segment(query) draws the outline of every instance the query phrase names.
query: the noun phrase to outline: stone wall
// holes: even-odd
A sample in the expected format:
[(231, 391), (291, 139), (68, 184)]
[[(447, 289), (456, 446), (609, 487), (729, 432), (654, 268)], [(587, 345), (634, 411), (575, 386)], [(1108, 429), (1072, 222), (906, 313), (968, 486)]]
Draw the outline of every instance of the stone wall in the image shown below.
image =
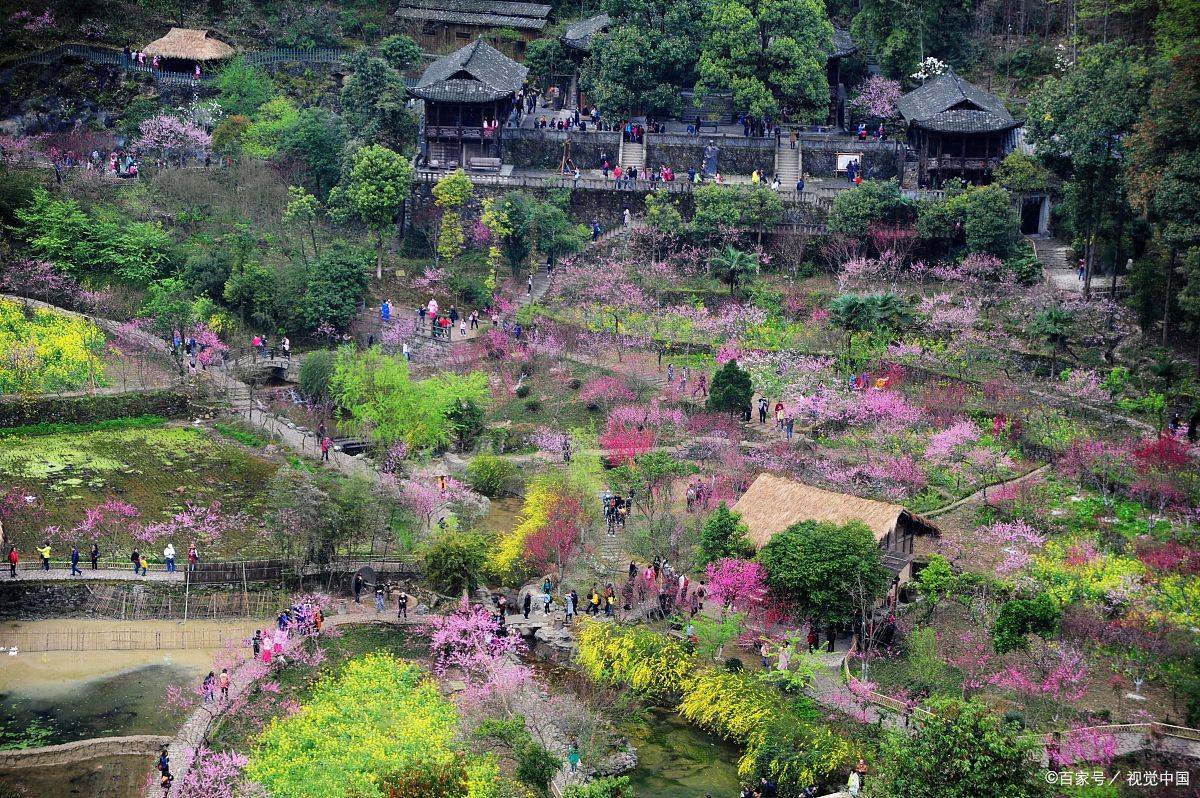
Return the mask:
[(678, 173), (685, 172), (690, 167), (698, 167), (702, 164), (704, 146), (713, 141), (719, 148), (718, 171), (725, 175), (748, 175), (757, 170), (763, 174), (773, 174), (775, 161), (775, 140), (771, 138), (754, 138), (690, 136), (683, 134), (648, 134), (646, 138), (647, 150), (647, 165), (654, 169), (668, 164)]
[(0, 750), (0, 768), (5, 770), (38, 767), (39, 768), (68, 766), (78, 762), (102, 757), (125, 756), (149, 757), (157, 754), (161, 747), (169, 743), (173, 738), (168, 736), (150, 735), (136, 735), (120, 737), (92, 738), (64, 744), (17, 750)]
[(620, 142), (620, 134), (615, 132), (592, 132), (564, 131), (545, 129), (506, 128), (502, 131), (503, 161), (519, 169), (559, 170), (561, 166), (564, 145), (570, 141), (570, 157), (580, 170), (599, 168), (602, 163), (602, 153), (615, 163)]
[(862, 142), (847, 138), (842, 139), (802, 140), (803, 170), (812, 177), (832, 177), (836, 175), (837, 153), (854, 153), (863, 167), (863, 179), (889, 179), (903, 175), (904, 153), (903, 143), (896, 141), (881, 142), (869, 141)]

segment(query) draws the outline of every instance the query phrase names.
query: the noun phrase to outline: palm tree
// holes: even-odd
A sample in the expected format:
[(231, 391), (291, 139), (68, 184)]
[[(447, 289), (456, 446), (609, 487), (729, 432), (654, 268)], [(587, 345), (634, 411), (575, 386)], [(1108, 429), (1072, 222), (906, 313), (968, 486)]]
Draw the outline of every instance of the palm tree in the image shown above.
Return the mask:
[(710, 265), (723, 274), (723, 279), (730, 285), (730, 296), (734, 295), (737, 284), (742, 277), (755, 271), (758, 266), (757, 257), (751, 253), (739, 250), (728, 244), (724, 249), (710, 257)]

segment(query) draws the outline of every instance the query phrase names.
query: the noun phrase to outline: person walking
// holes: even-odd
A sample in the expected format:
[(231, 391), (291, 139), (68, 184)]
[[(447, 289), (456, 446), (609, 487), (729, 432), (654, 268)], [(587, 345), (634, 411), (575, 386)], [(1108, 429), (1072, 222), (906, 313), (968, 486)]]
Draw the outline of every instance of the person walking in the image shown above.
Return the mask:
[(331, 439), (327, 436), (321, 439), (321, 458), (322, 462), (328, 462), (330, 459), (329, 453), (332, 443)]
[(785, 429), (786, 439), (789, 444), (791, 440), (794, 432), (795, 417), (789, 414), (785, 419)]
[(149, 563), (144, 553), (140, 558), (141, 575), (145, 577), (148, 573), (148, 567)]
[(573, 590), (565, 595), (565, 623), (568, 625), (573, 625), (577, 609), (577, 603), (578, 597), (576, 592)]
[(176, 558), (176, 551), (172, 543), (168, 542), (163, 552), (167, 572), (172, 573), (176, 572), (176, 566), (175, 562)]
[(401, 591), (398, 601), (398, 613), (397, 617), (407, 619), (407, 610), (409, 599), (407, 592)]
[[(543, 604), (543, 611), (545, 615), (549, 615), (553, 601), (552, 596), (549, 588), (545, 586), (542, 598)], [(549, 583), (547, 580), (547, 586)]]
[(188, 568), (190, 572), (197, 570), (198, 564), (198, 552), (194, 542), (189, 544), (187, 555)]
[(769, 643), (767, 640), (763, 640), (760, 646), (759, 652), (763, 669), (768, 669), (770, 665), (769, 660), (770, 651), (771, 651)]
[(623, 209), (622, 218), (623, 216), (623, 223), (625, 227), (631, 227), (632, 216), (629, 208), (627, 207)]
[(256, 629), (251, 641), (254, 661), (260, 658), (262, 646), (262, 632), (260, 629)]
[(42, 561), (42, 570), (49, 571), (50, 569), (51, 545), (46, 541), (38, 550)]
[(98, 544), (94, 543), (90, 552), (91, 570), (98, 570), (98, 562), (100, 555)]
[(231, 682), (231, 678), (228, 672), (227, 668), (223, 668), (218, 678), (218, 682), (221, 692), (221, 697), (222, 701), (227, 701), (229, 697), (229, 690)]
[(385, 606), (384, 602), (385, 598), (385, 594), (384, 589), (381, 583), (377, 582), (374, 592), (375, 603), (377, 614), (381, 614), (384, 610)]
[(10, 548), (8, 554), (8, 559), (10, 570), (10, 578), (17, 578), (17, 567), (20, 558), (15, 546), (10, 545)]
[(71, 576), (78, 575), (82, 576), (82, 572), (79, 568), (79, 564), (80, 554), (77, 545), (73, 545), (71, 556)]
[(667, 371), (667, 383), (669, 384), (673, 383), (674, 379), (674, 368), (673, 363), (669, 363)]
[(530, 615), (532, 602), (531, 593), (527, 591), (524, 596), (522, 608), (524, 620), (528, 620)]
[(768, 399), (765, 397), (760, 397), (758, 401), (758, 408), (759, 424), (765, 424), (767, 419), (769, 403)]
[(859, 778), (860, 787), (865, 786), (865, 778), (867, 774), (867, 766), (864, 759), (859, 758), (855, 766), (854, 771), (857, 774)]
[(213, 701), (213, 696), (216, 680), (215, 673), (211, 670), (204, 679), (202, 685), (203, 703), (208, 703)]
[(355, 574), (352, 583), (354, 598), (356, 604), (361, 604), (361, 593), (365, 585), (365, 581), (361, 574)]

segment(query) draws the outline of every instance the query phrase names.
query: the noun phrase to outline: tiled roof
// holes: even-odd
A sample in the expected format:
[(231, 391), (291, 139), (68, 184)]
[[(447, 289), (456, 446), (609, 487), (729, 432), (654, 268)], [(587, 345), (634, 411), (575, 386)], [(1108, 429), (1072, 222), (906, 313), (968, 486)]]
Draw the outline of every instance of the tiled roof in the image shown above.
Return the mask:
[(596, 16), (583, 20), (568, 25), (561, 39), (565, 45), (583, 51), (590, 51), (592, 40), (595, 35), (602, 32), (611, 25), (611, 19), (608, 14), (603, 13)]
[(520, 2), (486, 2), (482, 0), (407, 0), (395, 13), (400, 18), (492, 27), (505, 27), (539, 31), (545, 28), (552, 7), (548, 5)]
[(428, 100), (440, 101), (485, 102), (501, 98), (514, 93), (524, 85), (527, 69), (498, 51), (483, 40), (477, 40), (464, 47), (431, 63), (411, 91), (414, 96)]
[(857, 45), (854, 43), (848, 30), (835, 27), (830, 50), (827, 58), (842, 58), (847, 57), (855, 53), (858, 49)]
[(1013, 118), (999, 98), (964, 80), (951, 70), (899, 98), (898, 110), (908, 122), (931, 130), (965, 132), (991, 132), (1019, 127), (1021, 123)]

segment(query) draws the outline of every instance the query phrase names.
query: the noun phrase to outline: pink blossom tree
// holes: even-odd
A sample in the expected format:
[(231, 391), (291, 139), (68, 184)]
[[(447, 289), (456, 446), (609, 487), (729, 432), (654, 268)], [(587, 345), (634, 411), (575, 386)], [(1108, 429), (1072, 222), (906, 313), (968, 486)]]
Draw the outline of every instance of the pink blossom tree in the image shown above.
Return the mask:
[(83, 520), (70, 532), (75, 537), (82, 536), (100, 544), (103, 551), (112, 552), (116, 550), (119, 542), (129, 534), (132, 520), (140, 516), (140, 512), (134, 505), (115, 499), (110, 499), (86, 509)]
[(194, 124), (168, 114), (160, 114), (143, 121), (139, 126), (139, 135), (134, 144), (136, 149), (156, 152), (166, 159), (181, 162), (186, 155), (202, 154), (211, 148), (211, 136), (201, 128)]
[(443, 676), (451, 672), (461, 673), (469, 683), (472, 700), (503, 697), (503, 692), (530, 678), (530, 670), (513, 660), (524, 651), (524, 644), (519, 635), (500, 635), (499, 621), (480, 604), (468, 605), (464, 600), (456, 611), (444, 616), (434, 616), (426, 627), (435, 672)]
[(902, 94), (899, 82), (879, 75), (872, 75), (860, 84), (848, 104), (862, 113), (885, 121), (895, 116), (898, 102)]
[(723, 606), (749, 613), (760, 608), (767, 596), (766, 571), (759, 562), (737, 558), (724, 558), (709, 564), (706, 568), (707, 595)]

